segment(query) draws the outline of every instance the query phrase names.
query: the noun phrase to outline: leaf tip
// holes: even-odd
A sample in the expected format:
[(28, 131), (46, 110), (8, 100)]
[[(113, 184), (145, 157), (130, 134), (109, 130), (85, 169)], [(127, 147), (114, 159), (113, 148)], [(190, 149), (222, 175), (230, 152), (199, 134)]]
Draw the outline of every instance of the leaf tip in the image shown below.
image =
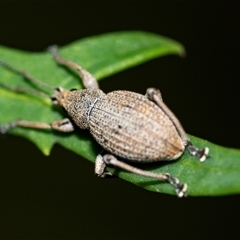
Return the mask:
[(45, 147), (41, 148), (40, 147), (41, 152), (46, 156), (49, 156), (51, 151), (51, 148)]
[(179, 52), (179, 56), (182, 58), (186, 58), (187, 54), (186, 51), (184, 47), (182, 47), (182, 48)]

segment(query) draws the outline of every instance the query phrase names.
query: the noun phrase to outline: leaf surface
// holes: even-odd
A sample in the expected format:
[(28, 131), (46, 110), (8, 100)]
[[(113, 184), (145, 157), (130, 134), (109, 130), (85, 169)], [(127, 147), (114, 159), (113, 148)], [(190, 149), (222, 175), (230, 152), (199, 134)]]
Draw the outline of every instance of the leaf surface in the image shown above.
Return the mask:
[[(61, 55), (71, 60), (80, 64), (89, 71), (99, 80), (130, 67), (134, 66), (154, 58), (170, 54), (176, 54), (180, 55), (184, 54), (184, 49), (182, 45), (172, 39), (149, 33), (136, 31), (134, 32), (119, 32), (100, 35), (83, 39), (60, 48)], [(181, 182), (186, 182), (189, 187), (188, 194), (194, 196), (231, 194), (240, 192), (240, 180), (239, 176), (240, 168), (240, 152), (237, 150), (224, 148), (194, 137), (191, 137), (195, 146), (202, 147), (208, 146), (210, 149), (211, 157), (203, 163), (199, 162), (187, 152), (178, 160), (170, 163), (161, 163), (140, 165), (141, 168), (157, 172), (168, 172), (172, 175), (179, 178)], [(78, 77), (76, 73), (59, 66), (55, 63), (50, 55), (46, 52), (37, 53), (27, 52), (0, 46), (0, 59), (16, 67), (27, 71), (37, 78), (53, 86), (61, 86), (67, 89), (82, 87)], [(1, 108), (0, 123), (7, 123), (13, 120), (20, 119), (43, 122), (50, 122), (63, 118), (64, 114), (61, 110), (52, 106), (50, 100), (29, 94), (21, 94), (10, 91), (4, 88), (0, 88), (0, 104)], [(43, 153), (47, 155), (49, 154), (53, 145), (57, 143), (93, 162), (96, 156), (101, 150), (100, 146), (96, 143), (87, 131), (78, 130), (74, 133), (66, 134), (52, 131), (17, 128), (11, 130), (10, 133), (22, 136), (34, 142)], [(174, 190), (169, 184), (139, 176), (119, 170), (107, 168), (122, 178), (146, 189), (153, 191), (174, 194)], [(1, 66), (0, 65), (1, 82), (9, 85), (13, 87), (22, 86), (20, 87), (40, 89), (25, 80), (21, 76)], [(50, 95), (52, 94), (47, 90)]]

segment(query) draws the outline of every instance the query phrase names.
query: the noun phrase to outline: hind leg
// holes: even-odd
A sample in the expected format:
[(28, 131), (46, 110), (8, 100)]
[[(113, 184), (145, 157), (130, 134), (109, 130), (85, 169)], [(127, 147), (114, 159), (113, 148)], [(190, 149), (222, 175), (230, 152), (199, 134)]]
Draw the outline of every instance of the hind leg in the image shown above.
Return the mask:
[(161, 94), (159, 90), (154, 88), (148, 88), (146, 94), (147, 98), (152, 101), (162, 109), (164, 113), (168, 116), (176, 128), (186, 148), (187, 148), (191, 155), (197, 156), (201, 162), (205, 161), (205, 160), (209, 155), (209, 148), (205, 147), (204, 149), (199, 149), (193, 145), (188, 137), (179, 120), (167, 106), (167, 105), (163, 102)]
[(181, 184), (178, 179), (173, 177), (168, 173), (154, 173), (149, 171), (145, 171), (141, 169), (132, 166), (126, 163), (119, 160), (114, 156), (110, 154), (101, 155), (99, 154), (96, 159), (95, 166), (95, 173), (100, 177), (104, 177), (110, 173), (104, 171), (106, 167), (106, 166), (110, 166), (117, 167), (119, 168), (136, 174), (139, 175), (156, 179), (163, 181), (167, 181), (169, 183), (174, 187), (178, 197), (180, 197), (187, 196), (186, 192), (187, 188), (187, 184)]

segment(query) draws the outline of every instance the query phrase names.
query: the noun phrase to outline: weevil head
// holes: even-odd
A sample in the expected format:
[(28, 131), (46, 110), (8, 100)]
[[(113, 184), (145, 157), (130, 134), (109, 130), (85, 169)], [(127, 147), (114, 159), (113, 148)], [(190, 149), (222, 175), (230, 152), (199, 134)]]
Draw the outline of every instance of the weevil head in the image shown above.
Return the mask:
[(75, 123), (78, 127), (82, 129), (86, 129), (89, 128), (89, 118), (91, 111), (95, 104), (98, 100), (99, 99), (105, 95), (101, 90), (97, 89), (85, 89), (79, 90), (73, 89), (69, 91), (59, 87), (55, 91), (51, 98), (53, 103), (54, 104), (62, 106), (65, 111), (68, 115)]

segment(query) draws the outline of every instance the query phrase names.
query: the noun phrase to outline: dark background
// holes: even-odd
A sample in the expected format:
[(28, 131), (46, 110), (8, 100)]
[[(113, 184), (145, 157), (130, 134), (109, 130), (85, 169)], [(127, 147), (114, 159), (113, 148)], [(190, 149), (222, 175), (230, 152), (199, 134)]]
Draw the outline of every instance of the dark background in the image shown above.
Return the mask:
[[(0, 44), (29, 51), (43, 51), (48, 46), (54, 43), (63, 45), (84, 37), (112, 31), (127, 30), (144, 30), (168, 36), (180, 42), (186, 47), (187, 56), (184, 60), (173, 55), (157, 59), (113, 76), (101, 82), (101, 88), (106, 92), (118, 89), (124, 89), (145, 93), (146, 88), (152, 86), (160, 88), (165, 101), (176, 114), (188, 133), (228, 147), (240, 148), (239, 109), (240, 97), (239, 93), (240, 61), (240, 1), (234, 1), (110, 1), (0, 1)], [(93, 164), (58, 146), (54, 147), (50, 157), (45, 157), (33, 144), (22, 138), (9, 135), (0, 138), (0, 171), (1, 176), (0, 193), (0, 239), (202, 239), (239, 238), (240, 196), (234, 196), (177, 199), (177, 197), (149, 192), (116, 178), (107, 180), (97, 179), (93, 173)]]

